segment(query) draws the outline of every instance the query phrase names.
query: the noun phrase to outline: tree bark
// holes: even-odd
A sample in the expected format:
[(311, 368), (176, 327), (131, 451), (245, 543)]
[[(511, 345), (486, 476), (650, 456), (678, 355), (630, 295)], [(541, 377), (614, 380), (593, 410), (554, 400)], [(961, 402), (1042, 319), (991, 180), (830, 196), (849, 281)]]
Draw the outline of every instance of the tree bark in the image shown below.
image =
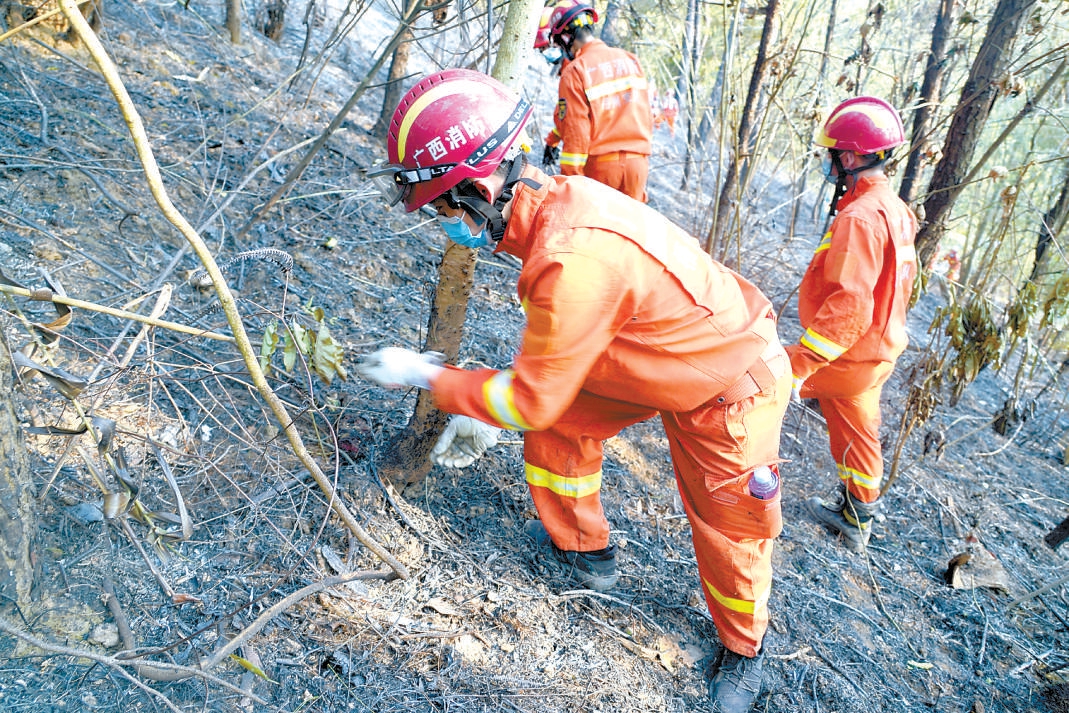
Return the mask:
[(1050, 246), (1059, 244), (1055, 241), (1064, 228), (1069, 214), (1069, 168), (1062, 182), (1060, 191), (1051, 208), (1044, 214), (1039, 227), (1034, 254), (1034, 262), (1028, 281), (1033, 282), (1041, 279), (1047, 274), (1061, 274), (1061, 270), (1050, 270), (1046, 269), (1050, 259)]
[(927, 198), (923, 206), (926, 221), (919, 231), (916, 241), (919, 263), (927, 270), (936, 253), (945, 229), (945, 222), (963, 186), (963, 181), (998, 93), (998, 88), (994, 82), (1002, 73), (1008, 61), (1007, 55), (1024, 19), (1037, 0), (999, 0), (990, 20), (987, 31), (964, 86), (943, 146), (943, 155), (936, 167), (929, 185)]
[(946, 52), (953, 24), (952, 15), (956, 0), (941, 0), (934, 27), (920, 94), (920, 101), (914, 116), (908, 157), (899, 191), (899, 197), (909, 205), (916, 199), (916, 185), (920, 170), (921, 160), (925, 153), (924, 146), (931, 128), (931, 120), (939, 99), (946, 61)]
[[(685, 150), (681, 184), (680, 188), (684, 190), (688, 187), (695, 163), (704, 160), (714, 120), (723, 112), (727, 94), (726, 89), (730, 80), (730, 75), (736, 49), (737, 31), (741, 9), (741, 3), (735, 6), (725, 40), (721, 63), (707, 102), (700, 112), (701, 116), (696, 134), (692, 135), (688, 128), (688, 141)], [(691, 112), (696, 117), (697, 112)]]
[[(388, 79), (384, 91), (383, 104), (377, 121), (372, 130), (372, 134), (379, 139), (385, 140), (393, 113), (402, 96), (402, 80), (406, 75), (411, 43), (415, 37), (410, 25), (401, 34), (399, 42), (392, 55)], [(424, 0), (407, 0), (406, 7), (406, 15), (411, 13), (413, 7)]]
[(606, 44), (616, 47), (621, 47), (622, 38), (624, 33), (620, 29), (621, 25), (626, 25), (626, 20), (624, 14), (626, 10), (626, 6), (617, 0), (609, 0), (605, 8), (604, 14), (601, 18), (601, 28), (600, 37)]
[(32, 485), (25, 448), (21, 436), (21, 428), (15, 413), (13, 397), (12, 365), (5, 343), (0, 339), (0, 461), (3, 465), (0, 469), (0, 597), (16, 601), (21, 608), (29, 603), (34, 574), (31, 553), (36, 527), (36, 517)]
[(768, 72), (768, 51), (775, 35), (781, 0), (769, 0), (762, 34), (743, 111), (738, 129), (735, 148), (730, 159), (716, 207), (714, 222), (706, 238), (704, 248), (720, 260), (726, 250), (725, 236), (732, 224), (739, 198), (737, 194), (741, 164), (748, 158), (752, 129), (756, 124), (756, 112), (763, 84)]
[(234, 44), (240, 44), (241, 40), (241, 0), (227, 0), (226, 5), (226, 25), (229, 32), (231, 42)]
[[(476, 251), (450, 242), (439, 269), (438, 283), (428, 323), (425, 349), (444, 353), (448, 362), (455, 363), (459, 354), (467, 308), (474, 279)], [(435, 407), (430, 391), (420, 390), (412, 417), (395, 442), (389, 454), (380, 465), (383, 475), (399, 489), (419, 485), (430, 472), (429, 455), (449, 416)], [(510, 5), (492, 76), (516, 91), (521, 84), (528, 48), (532, 45), (542, 10), (541, 0), (513, 0)]]
[(836, 21), (838, 0), (831, 0), (828, 15), (824, 42), (818, 74), (818, 87), (815, 98), (815, 106), (822, 107), (824, 100), (824, 91), (827, 83), (826, 79), (827, 65), (830, 54)]
[(263, 33), (267, 38), (277, 42), (281, 37), (283, 33), (285, 25), (285, 15), (288, 3), (288, 0), (270, 0), (267, 5), (266, 10), (266, 20), (262, 29)]

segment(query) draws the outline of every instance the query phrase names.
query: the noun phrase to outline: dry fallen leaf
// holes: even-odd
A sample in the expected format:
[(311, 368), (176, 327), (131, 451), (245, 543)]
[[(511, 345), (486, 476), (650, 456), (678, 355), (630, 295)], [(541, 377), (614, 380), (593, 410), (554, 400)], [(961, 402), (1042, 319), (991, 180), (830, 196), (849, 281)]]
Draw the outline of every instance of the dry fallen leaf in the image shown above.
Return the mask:
[(458, 617), (463, 616), (463, 613), (447, 600), (440, 598), (431, 598), (424, 606), (432, 609), (438, 613), (447, 616), (454, 616)]
[(945, 576), (946, 581), (955, 589), (971, 589), (984, 587), (1004, 592), (1009, 592), (1009, 581), (1008, 576), (1002, 564), (980, 541), (974, 532), (966, 538), (964, 550), (950, 559)]

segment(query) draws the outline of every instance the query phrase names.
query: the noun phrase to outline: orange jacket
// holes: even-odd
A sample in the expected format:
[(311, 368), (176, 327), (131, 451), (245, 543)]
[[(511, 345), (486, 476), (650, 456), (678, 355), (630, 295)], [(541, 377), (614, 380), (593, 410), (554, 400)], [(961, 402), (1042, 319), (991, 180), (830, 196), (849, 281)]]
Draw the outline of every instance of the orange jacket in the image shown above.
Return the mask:
[(736, 382), (769, 351), (781, 354), (770, 303), (751, 283), (711, 259), (690, 236), (654, 210), (586, 177), (549, 176), (529, 166), (524, 174), (542, 185), (536, 190), (520, 182), (517, 186), (507, 229), (498, 249), (519, 257), (523, 264), (516, 288), (528, 317), (521, 348), (509, 370), (447, 368), (434, 379), (431, 392), (440, 410), (467, 415), (514, 430), (543, 430), (553, 425), (582, 391), (655, 410), (683, 413), (701, 406)]
[(914, 240), (918, 227), (913, 213), (891, 190), (885, 176), (863, 176), (838, 204), (839, 213), (818, 247), (799, 288), (799, 318), (805, 331), (798, 345), (789, 349), (794, 377), (803, 380), (835, 359), (858, 362), (894, 362), (904, 350), (908, 341), (905, 326), (907, 310), (917, 269)]
[(554, 124), (563, 139), (564, 147), (560, 157), (561, 172), (566, 175), (582, 174), (588, 157), (620, 151), (649, 155), (651, 151), (652, 115), (646, 78), (636, 56), (621, 49), (610, 47), (600, 40), (592, 40), (578, 49), (574, 60), (562, 69), (559, 85), (559, 96)]
[[(558, 108), (554, 111), (553, 116), (554, 127), (548, 132), (545, 139), (545, 143), (554, 148), (562, 143), (562, 124), (560, 106), (560, 102), (558, 99)], [(564, 69), (572, 62), (565, 57), (561, 59), (561, 63), (557, 72), (558, 76), (563, 73)]]

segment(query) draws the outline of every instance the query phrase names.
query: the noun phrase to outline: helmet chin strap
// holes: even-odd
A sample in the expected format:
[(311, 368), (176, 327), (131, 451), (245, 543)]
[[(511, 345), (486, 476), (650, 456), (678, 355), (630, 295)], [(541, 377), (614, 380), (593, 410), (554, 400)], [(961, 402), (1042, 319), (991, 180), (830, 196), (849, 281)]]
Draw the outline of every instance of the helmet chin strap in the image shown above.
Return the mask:
[(490, 235), (495, 243), (500, 241), (504, 236), (506, 224), (501, 211), (513, 198), (513, 189), (516, 184), (521, 182), (536, 190), (541, 189), (541, 184), (529, 178), (520, 178), (520, 174), (527, 163), (526, 154), (522, 153), (517, 157), (512, 159), (501, 195), (491, 204), (485, 200), (474, 186), (468, 181), (450, 191), (454, 201), (462, 207), (481, 217), (487, 222)]
[(829, 149), (837, 177), (835, 188), (830, 204), (828, 218), (832, 218), (836, 214), (838, 201), (847, 193), (846, 176), (854, 177), (862, 172), (884, 164), (891, 157), (890, 149), (872, 155), (873, 159), (865, 164), (853, 169), (846, 169), (843, 165), (841, 159), (841, 150)]

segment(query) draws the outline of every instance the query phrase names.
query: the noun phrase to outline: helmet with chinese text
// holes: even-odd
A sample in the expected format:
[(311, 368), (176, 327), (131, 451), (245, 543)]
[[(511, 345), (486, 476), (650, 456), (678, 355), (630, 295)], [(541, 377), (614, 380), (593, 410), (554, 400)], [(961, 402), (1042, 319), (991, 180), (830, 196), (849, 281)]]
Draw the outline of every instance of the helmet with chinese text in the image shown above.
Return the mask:
[(493, 78), (481, 73), (464, 69), (448, 69), (421, 78), (402, 98), (391, 119), (387, 139), (388, 162), (396, 169), (391, 176), (400, 191), (398, 198), (408, 211), (414, 211), (466, 180), (489, 176), (505, 158), (516, 152), (515, 145), (527, 139), (524, 129), (532, 110), (530, 104)]

